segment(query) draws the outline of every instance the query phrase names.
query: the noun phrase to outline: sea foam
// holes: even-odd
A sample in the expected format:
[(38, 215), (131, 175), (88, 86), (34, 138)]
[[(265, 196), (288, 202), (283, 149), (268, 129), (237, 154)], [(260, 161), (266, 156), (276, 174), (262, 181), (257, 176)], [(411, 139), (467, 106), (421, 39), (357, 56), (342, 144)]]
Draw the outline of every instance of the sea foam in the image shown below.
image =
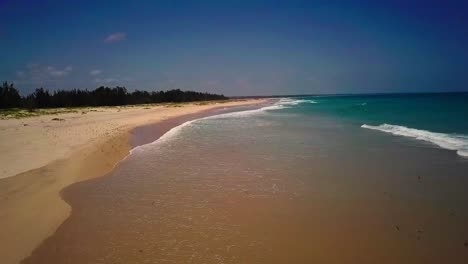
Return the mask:
[(281, 98), (278, 102), (278, 104), (285, 106), (292, 105), (296, 105), (304, 103), (310, 103), (314, 104), (317, 103), (316, 101), (308, 99), (301, 99), (285, 98)]
[(142, 151), (149, 146), (151, 146), (168, 140), (172, 138), (178, 134), (184, 127), (188, 127), (189, 126), (194, 122), (204, 118), (200, 118), (200, 119), (191, 120), (183, 123), (180, 125), (172, 128), (156, 140), (150, 143), (139, 146), (133, 148), (129, 151), (129, 155), (133, 154), (137, 152)]
[[(144, 151), (145, 149), (150, 148), (155, 145), (171, 139), (175, 137), (185, 128), (191, 126), (195, 122), (202, 120), (210, 119), (227, 118), (247, 116), (262, 113), (268, 111), (282, 109), (286, 107), (283, 104), (282, 98), (272, 105), (267, 106), (257, 109), (240, 111), (204, 117), (188, 121), (177, 126), (172, 128), (160, 137), (154, 141), (150, 143), (132, 148), (130, 151), (129, 156), (135, 153)], [(286, 101), (287, 104), (290, 101)]]
[(279, 110), (289, 108), (304, 103), (317, 103), (316, 101), (304, 99), (281, 98), (276, 102), (272, 105), (266, 106), (258, 109), (241, 111), (232, 112), (223, 114), (215, 115), (199, 119), (197, 120), (208, 119), (217, 119), (237, 117), (241, 117), (259, 114), (266, 113), (270, 111)]
[(364, 128), (381, 131), (395, 135), (407, 137), (411, 138), (432, 143), (442, 148), (450, 150), (455, 150), (457, 154), (461, 156), (468, 157), (468, 136), (464, 135), (439, 133), (422, 130), (415, 129), (402, 126), (386, 124), (375, 126), (365, 124), (360, 127)]
[(210, 116), (188, 121), (178, 126), (172, 128), (156, 140), (150, 143), (144, 145), (138, 146), (130, 150), (129, 155), (139, 152), (143, 151), (147, 148), (153, 145), (158, 144), (171, 139), (178, 135), (185, 127), (191, 126), (194, 122), (202, 120), (211, 119), (216, 119), (231, 118), (242, 117), (259, 114), (265, 113), (269, 111), (278, 110), (288, 108), (292, 105), (297, 105), (301, 103), (316, 103), (311, 100), (294, 99), (286, 98), (282, 98), (276, 102), (272, 105), (266, 106), (258, 109), (239, 111), (221, 114)]

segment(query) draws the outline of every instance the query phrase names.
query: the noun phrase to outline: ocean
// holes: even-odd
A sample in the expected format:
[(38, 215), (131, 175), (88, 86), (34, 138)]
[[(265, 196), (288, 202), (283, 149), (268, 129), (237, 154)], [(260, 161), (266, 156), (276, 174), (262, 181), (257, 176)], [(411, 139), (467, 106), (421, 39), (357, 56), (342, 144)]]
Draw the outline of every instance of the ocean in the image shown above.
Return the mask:
[(468, 156), (468, 123), (467, 119), (468, 113), (468, 93), (447, 93), (443, 94), (406, 94), (384, 95), (344, 96), (314, 97), (314, 101), (317, 105), (307, 107), (303, 106), (299, 111), (310, 113), (322, 113), (351, 122), (364, 128), (377, 130), (395, 135), (408, 137), (428, 142), (445, 149), (455, 150), (460, 156)]
[(468, 263), (468, 156), (468, 94), (415, 94), (409, 95), (318, 96), (280, 98), (273, 104), (260, 108), (220, 114), (187, 122), (172, 129), (154, 142), (134, 148), (109, 176), (73, 185), (65, 191), (64, 197), (73, 207), (73, 214), (37, 254), (47, 256), (50, 261), (74, 263), (218, 263)]

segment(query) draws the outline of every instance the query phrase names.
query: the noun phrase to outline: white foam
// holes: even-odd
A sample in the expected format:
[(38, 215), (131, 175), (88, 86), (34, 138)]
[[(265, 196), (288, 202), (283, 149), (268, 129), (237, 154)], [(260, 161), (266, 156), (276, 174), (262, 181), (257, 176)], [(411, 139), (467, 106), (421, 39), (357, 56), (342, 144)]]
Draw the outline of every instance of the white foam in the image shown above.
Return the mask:
[(317, 103), (316, 101), (303, 99), (282, 98), (272, 105), (263, 107), (258, 109), (241, 111), (234, 112), (216, 115), (207, 117), (201, 119), (218, 119), (222, 118), (241, 117), (264, 113), (270, 111), (285, 109), (303, 103)]
[(156, 140), (150, 143), (135, 147), (131, 149), (129, 155), (130, 155), (138, 151), (142, 151), (143, 150), (147, 147), (158, 143), (166, 141), (172, 138), (178, 134), (179, 134), (181, 130), (185, 127), (189, 126), (194, 122), (201, 119), (197, 119), (189, 121), (188, 121), (178, 126), (172, 128)]
[(368, 125), (365, 124), (360, 127), (364, 128), (381, 131), (395, 135), (408, 137), (423, 141), (429, 142), (434, 144), (442, 148), (456, 151), (458, 155), (468, 157), (468, 136), (464, 135), (454, 134), (449, 134), (432, 132), (424, 130), (420, 130), (396, 125), (384, 124), (376, 126)]
[(278, 104), (285, 106), (292, 105), (296, 105), (304, 103), (310, 103), (314, 104), (317, 103), (316, 101), (307, 99), (301, 99), (285, 98), (281, 98), (278, 102)]
[(129, 156), (130, 155), (139, 151), (142, 151), (149, 146), (163, 142), (168, 140), (176, 136), (184, 128), (191, 125), (193, 122), (206, 119), (222, 118), (233, 117), (237, 117), (246, 116), (254, 114), (261, 113), (265, 111), (282, 109), (282, 107), (278, 102), (270, 106), (263, 107), (258, 109), (241, 111), (222, 114), (210, 116), (193, 120), (188, 121), (178, 126), (172, 128), (156, 140), (150, 143), (144, 145), (138, 146), (130, 150)]
[(282, 105), (278, 104), (274, 104), (274, 105), (263, 107), (258, 109), (241, 111), (227, 113), (223, 114), (215, 115), (199, 119), (197, 120), (208, 119), (218, 119), (225, 118), (250, 116), (251, 115), (260, 114), (265, 112), (274, 110), (278, 110), (286, 108)]
[(138, 146), (130, 150), (130, 155), (135, 152), (144, 150), (146, 147), (166, 141), (178, 135), (183, 128), (190, 126), (193, 122), (202, 120), (211, 119), (217, 119), (241, 117), (267, 113), (267, 112), (277, 110), (288, 108), (293, 105), (297, 105), (303, 103), (317, 103), (313, 100), (299, 99), (286, 98), (282, 98), (272, 105), (267, 106), (257, 109), (241, 111), (227, 113), (210, 116), (188, 121), (182, 124), (171, 129), (159, 138), (152, 142), (144, 145)]

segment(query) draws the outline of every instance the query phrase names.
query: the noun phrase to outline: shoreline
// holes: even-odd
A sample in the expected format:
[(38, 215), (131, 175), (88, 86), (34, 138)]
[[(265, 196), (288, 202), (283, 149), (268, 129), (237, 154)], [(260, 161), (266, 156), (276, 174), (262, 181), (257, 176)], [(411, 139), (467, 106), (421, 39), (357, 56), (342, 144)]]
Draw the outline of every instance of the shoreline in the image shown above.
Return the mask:
[[(464, 207), (467, 163), (454, 158), (454, 154), (437, 148), (395, 139), (386, 135), (362, 129), (352, 122), (322, 115), (302, 115), (301, 107), (270, 111), (262, 110), (280, 108), (276, 107), (264, 107), (260, 110), (237, 112), (216, 118), (185, 122), (165, 133), (159, 141), (135, 149), (106, 176), (73, 184), (62, 191), (62, 198), (74, 208), (69, 218), (21, 263), (141, 263), (154, 261), (172, 263), (329, 263), (365, 262), (398, 263), (409, 261), (413, 263), (440, 263), (452, 258), (457, 263), (465, 263), (467, 258), (467, 213)], [(151, 142), (156, 132), (176, 118), (134, 130), (134, 137)]]
[(134, 128), (129, 132), (131, 135), (130, 141), (131, 149), (140, 146), (151, 143), (158, 139), (171, 129), (183, 124), (188, 121), (191, 121), (210, 116), (232, 112), (255, 109), (259, 106), (269, 104), (267, 101), (263, 103), (257, 103), (253, 105), (245, 105), (226, 107), (217, 107), (210, 109), (205, 110), (198, 112), (179, 116), (164, 120), (154, 123), (145, 124)]
[[(133, 120), (139, 112), (128, 115), (119, 128), (106, 131), (77, 148), (64, 158), (53, 161), (44, 166), (23, 172), (11, 177), (0, 179), (0, 236), (0, 253), (3, 263), (9, 264), (18, 263), (32, 253), (42, 242), (53, 234), (57, 229), (71, 214), (71, 207), (62, 198), (61, 193), (63, 189), (75, 183), (107, 175), (123, 159), (127, 156), (130, 150), (136, 143), (131, 141), (135, 131), (151, 131), (158, 123), (179, 121), (182, 117), (212, 112), (222, 108), (232, 109), (236, 107), (261, 105), (268, 102), (268, 100), (247, 100), (245, 101), (233, 101), (221, 104), (197, 105), (189, 104), (174, 108), (155, 107), (155, 110), (167, 110), (162, 113), (153, 111), (145, 113), (145, 117), (137, 121)], [(125, 122), (131, 120), (135, 121), (129, 124)], [(21, 124), (24, 120), (20, 121), (14, 120)], [(64, 115), (69, 119), (69, 115)]]

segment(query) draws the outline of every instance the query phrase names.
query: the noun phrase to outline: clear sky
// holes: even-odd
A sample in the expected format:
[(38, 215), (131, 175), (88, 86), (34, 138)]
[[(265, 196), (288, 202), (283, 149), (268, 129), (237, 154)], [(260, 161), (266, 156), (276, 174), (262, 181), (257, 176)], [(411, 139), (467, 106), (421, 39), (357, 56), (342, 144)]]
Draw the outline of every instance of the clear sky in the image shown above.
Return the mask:
[(237, 95), (391, 92), (450, 91), (468, 91), (468, 1), (211, 1), (86, 1), (48, 1), (0, 0), (0, 80), (13, 81), (23, 94), (41, 86), (48, 89), (95, 88), (101, 85), (110, 86), (121, 85), (130, 89), (161, 90), (177, 88)]

